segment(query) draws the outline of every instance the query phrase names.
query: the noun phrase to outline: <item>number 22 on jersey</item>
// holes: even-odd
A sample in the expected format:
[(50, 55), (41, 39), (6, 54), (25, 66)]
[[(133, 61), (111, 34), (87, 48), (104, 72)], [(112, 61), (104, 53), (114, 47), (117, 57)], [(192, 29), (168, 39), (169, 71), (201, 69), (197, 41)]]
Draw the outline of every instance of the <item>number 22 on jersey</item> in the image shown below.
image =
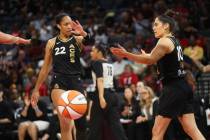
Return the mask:
[(55, 49), (55, 55), (57, 55), (66, 54), (65, 47), (59, 47), (61, 48), (57, 47)]

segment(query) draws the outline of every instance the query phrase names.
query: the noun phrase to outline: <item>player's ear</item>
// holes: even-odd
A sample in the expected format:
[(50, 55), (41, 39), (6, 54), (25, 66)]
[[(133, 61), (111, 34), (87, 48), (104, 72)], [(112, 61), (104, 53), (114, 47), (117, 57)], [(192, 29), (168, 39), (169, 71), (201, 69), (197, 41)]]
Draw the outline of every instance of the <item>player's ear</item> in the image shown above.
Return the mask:
[(164, 29), (166, 30), (170, 30), (170, 25), (167, 23), (164, 24)]
[(59, 30), (61, 29), (60, 25), (58, 24), (56, 25)]

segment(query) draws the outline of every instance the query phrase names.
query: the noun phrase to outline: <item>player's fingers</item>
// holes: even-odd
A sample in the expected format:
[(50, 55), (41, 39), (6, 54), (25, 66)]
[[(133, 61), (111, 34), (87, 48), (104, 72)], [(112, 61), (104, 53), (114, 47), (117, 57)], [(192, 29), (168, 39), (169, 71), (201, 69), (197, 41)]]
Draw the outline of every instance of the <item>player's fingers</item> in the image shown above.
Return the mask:
[(77, 19), (76, 22), (78, 25), (81, 25), (79, 21)]
[(118, 55), (119, 53), (119, 51), (113, 50), (114, 51), (110, 51), (115, 55)]
[(116, 51), (116, 48), (112, 47), (110, 49), (111, 53), (112, 52)]
[(76, 21), (71, 20), (73, 21), (71, 22), (74, 29), (74, 25), (75, 26), (78, 24), (74, 22)]

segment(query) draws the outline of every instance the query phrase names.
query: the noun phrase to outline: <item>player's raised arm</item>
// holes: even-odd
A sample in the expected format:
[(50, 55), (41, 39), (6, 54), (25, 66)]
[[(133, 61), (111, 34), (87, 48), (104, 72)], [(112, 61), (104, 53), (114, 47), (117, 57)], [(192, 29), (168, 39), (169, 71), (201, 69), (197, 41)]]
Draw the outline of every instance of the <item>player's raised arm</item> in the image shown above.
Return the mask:
[(170, 46), (173, 46), (172, 42), (167, 38), (161, 38), (158, 42), (156, 46), (151, 52), (152, 53), (146, 53), (142, 50), (141, 49), (141, 54), (135, 54), (128, 52), (120, 45), (118, 45), (118, 48), (115, 48), (113, 47), (110, 49), (113, 54), (119, 57), (124, 57), (130, 59), (128, 60), (134, 61), (138, 63), (149, 64), (153, 64), (155, 63), (162, 57), (171, 50), (168, 49), (170, 48), (165, 45), (166, 44)]
[(0, 44), (25, 44), (26, 45), (31, 43), (31, 40), (29, 39), (24, 39), (20, 37), (18, 37), (8, 34), (1, 32), (0, 33)]
[(77, 19), (76, 21), (72, 21), (72, 25), (73, 31), (72, 29), (72, 34), (74, 34), (78, 44), (81, 46), (84, 45), (86, 45), (90, 42), (91, 38), (90, 34), (89, 34), (84, 30), (82, 26)]

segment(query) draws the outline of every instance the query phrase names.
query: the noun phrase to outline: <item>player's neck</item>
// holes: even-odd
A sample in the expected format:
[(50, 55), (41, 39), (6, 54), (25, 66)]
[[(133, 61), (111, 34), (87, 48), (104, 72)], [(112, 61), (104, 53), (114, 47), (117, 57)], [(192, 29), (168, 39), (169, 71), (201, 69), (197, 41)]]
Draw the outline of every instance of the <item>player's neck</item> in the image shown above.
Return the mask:
[(172, 33), (168, 33), (163, 35), (164, 38), (167, 37), (173, 36)]
[(61, 34), (58, 35), (58, 36), (60, 40), (65, 42), (65, 41), (69, 40), (70, 36), (67, 36), (61, 33)]

